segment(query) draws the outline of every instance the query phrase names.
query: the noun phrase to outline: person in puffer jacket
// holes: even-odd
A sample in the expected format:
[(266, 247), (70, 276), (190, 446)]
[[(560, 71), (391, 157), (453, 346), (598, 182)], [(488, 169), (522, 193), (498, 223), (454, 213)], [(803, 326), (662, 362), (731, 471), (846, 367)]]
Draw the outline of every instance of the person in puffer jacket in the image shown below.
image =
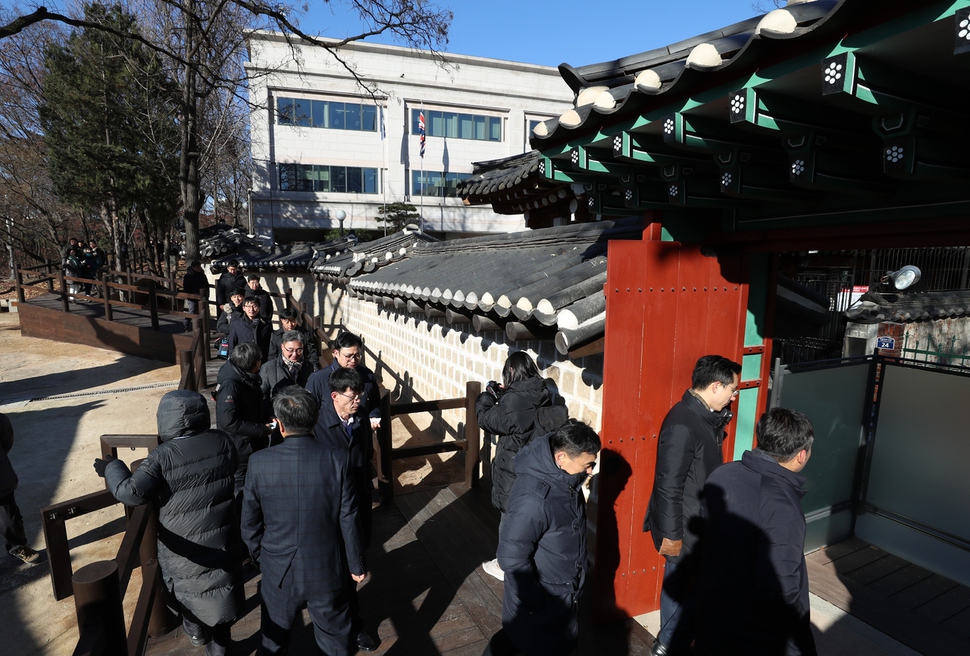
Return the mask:
[[(510, 354), (503, 367), (503, 386), (490, 382), (476, 401), (476, 413), (479, 425), (485, 431), (496, 435), (498, 439), (491, 465), (492, 490), (491, 495), (493, 505), (505, 515), (508, 496), (516, 477), (514, 460), (518, 452), (536, 435), (548, 434), (564, 424), (569, 417), (562, 398), (550, 391), (551, 381), (542, 378), (534, 361), (525, 351)], [(496, 559), (483, 564), (484, 571), (501, 580), (503, 576)]]
[(108, 488), (117, 499), (128, 506), (138, 506), (155, 498), (159, 508), (158, 559), (163, 581), (180, 606), (184, 630), (196, 647), (207, 643), (206, 655), (222, 656), (230, 643), (230, 626), (243, 612), (244, 594), (241, 566), (241, 544), (237, 517), (233, 507), (233, 478), (237, 465), (236, 449), (226, 432), (210, 429), (210, 413), (205, 398), (196, 392), (180, 390), (164, 394), (157, 409), (158, 434), (162, 441), (132, 474), (121, 460), (95, 460), (95, 471), (106, 479)]
[(587, 520), (582, 486), (592, 472), (601, 443), (595, 431), (584, 423), (571, 419), (554, 433), (537, 437), (522, 449), (515, 459), (516, 479), (508, 499), (507, 511), (500, 529), (498, 559), (505, 576), (501, 630), (493, 636), (482, 656), (496, 656), (521, 652), (528, 656), (567, 656), (576, 648), (578, 637), (577, 601), (587, 572)]

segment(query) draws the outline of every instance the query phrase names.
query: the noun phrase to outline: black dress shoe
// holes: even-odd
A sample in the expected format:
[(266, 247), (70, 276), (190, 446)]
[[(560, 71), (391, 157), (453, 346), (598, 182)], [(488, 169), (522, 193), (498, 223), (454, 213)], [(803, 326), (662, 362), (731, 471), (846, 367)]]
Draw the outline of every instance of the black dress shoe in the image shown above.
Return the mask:
[(372, 652), (376, 650), (379, 643), (365, 631), (361, 629), (356, 636), (356, 643), (359, 651), (366, 652)]
[(668, 652), (667, 647), (662, 643), (658, 640), (656, 640), (650, 652), (650, 656), (667, 656)]

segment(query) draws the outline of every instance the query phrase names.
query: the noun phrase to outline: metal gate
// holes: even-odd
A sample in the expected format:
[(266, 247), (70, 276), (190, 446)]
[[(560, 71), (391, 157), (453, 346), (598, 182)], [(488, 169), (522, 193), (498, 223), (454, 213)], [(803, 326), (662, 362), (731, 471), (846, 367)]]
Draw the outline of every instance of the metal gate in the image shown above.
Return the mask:
[(970, 476), (966, 475), (970, 454), (970, 373), (964, 368), (872, 356), (860, 358), (775, 367), (771, 405), (801, 410), (814, 422), (816, 437), (810, 462), (803, 473), (808, 479), (803, 505), (807, 523), (806, 552), (855, 536), (914, 563), (970, 586)]

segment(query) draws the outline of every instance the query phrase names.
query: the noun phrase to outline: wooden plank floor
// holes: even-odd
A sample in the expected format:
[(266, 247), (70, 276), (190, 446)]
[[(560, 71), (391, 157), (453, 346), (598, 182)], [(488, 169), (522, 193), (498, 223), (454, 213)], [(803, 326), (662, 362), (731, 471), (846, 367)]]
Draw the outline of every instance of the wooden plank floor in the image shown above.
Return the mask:
[[(382, 641), (376, 653), (394, 656), (479, 656), (491, 635), (500, 628), (503, 584), (481, 571), (480, 563), (493, 557), (497, 541), (498, 514), (489, 505), (486, 491), (465, 492), (460, 486), (418, 491), (395, 497), (394, 503), (374, 509), (374, 542), (367, 554), (371, 576), (361, 587), (359, 595), (365, 627)], [(581, 644), (573, 656), (620, 656), (648, 654), (653, 638), (633, 620), (602, 627), (591, 627), (581, 603)], [(259, 641), (258, 574), (251, 576), (246, 588), (248, 614), (233, 627), (236, 654), (255, 654)], [(191, 653), (193, 649), (179, 629), (150, 643), (147, 654), (157, 656)], [(305, 611), (293, 635), (290, 654), (312, 653), (312, 630)]]
[[(151, 316), (149, 311), (130, 308), (112, 307), (112, 320), (119, 323), (142, 328), (151, 329)], [(105, 318), (104, 305), (99, 299), (91, 302), (78, 301), (69, 305), (70, 312), (89, 318)], [(164, 314), (160, 309), (159, 318), (159, 332), (174, 334), (183, 333), (183, 318)], [(51, 310), (58, 311), (62, 309), (61, 300), (59, 295), (46, 294), (30, 299), (29, 303)]]
[(915, 650), (931, 656), (965, 656), (970, 653), (970, 588), (933, 573), (857, 538), (852, 538), (810, 554), (807, 558), (811, 591), (829, 602)]

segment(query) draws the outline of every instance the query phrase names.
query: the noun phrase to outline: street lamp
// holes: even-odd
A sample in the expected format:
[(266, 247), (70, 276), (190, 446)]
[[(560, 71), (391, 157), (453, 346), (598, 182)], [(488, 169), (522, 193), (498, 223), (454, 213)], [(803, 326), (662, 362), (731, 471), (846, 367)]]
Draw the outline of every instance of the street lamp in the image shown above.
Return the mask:
[(344, 234), (344, 228), (343, 223), (346, 217), (346, 212), (343, 210), (336, 210), (334, 213), (334, 218), (336, 218), (339, 223), (339, 230), (341, 238)]

